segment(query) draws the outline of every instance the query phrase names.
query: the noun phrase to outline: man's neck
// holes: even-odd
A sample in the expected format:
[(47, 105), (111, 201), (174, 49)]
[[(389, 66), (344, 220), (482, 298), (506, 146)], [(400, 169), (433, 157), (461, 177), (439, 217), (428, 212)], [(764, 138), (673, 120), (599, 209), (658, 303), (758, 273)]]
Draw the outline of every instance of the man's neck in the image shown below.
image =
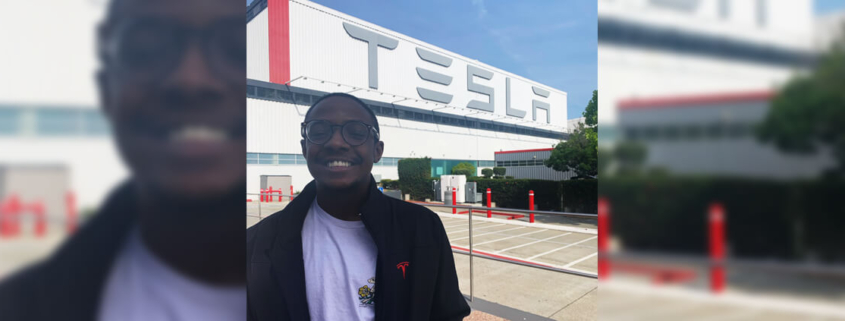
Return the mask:
[(335, 190), (323, 188), (317, 183), (317, 201), (319, 206), (327, 213), (338, 219), (348, 221), (357, 221), (361, 220), (360, 213), (360, 209), (366, 200), (369, 190), (368, 191), (369, 184), (356, 186), (350, 188), (345, 190)]
[(168, 265), (186, 275), (206, 283), (220, 285), (238, 285), (245, 284), (245, 255), (243, 246), (245, 230), (242, 226), (244, 209), (240, 195), (235, 194), (220, 196), (212, 199), (189, 201), (179, 201), (175, 198), (164, 196), (139, 187), (139, 222), (142, 241), (155, 255)]

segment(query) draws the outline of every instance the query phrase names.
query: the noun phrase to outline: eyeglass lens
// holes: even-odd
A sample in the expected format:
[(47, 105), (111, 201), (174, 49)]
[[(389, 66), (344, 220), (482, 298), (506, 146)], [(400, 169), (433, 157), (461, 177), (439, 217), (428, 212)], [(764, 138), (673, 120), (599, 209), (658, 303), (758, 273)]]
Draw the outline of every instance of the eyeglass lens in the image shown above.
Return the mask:
[(363, 123), (354, 121), (345, 123), (344, 125), (334, 125), (326, 121), (314, 121), (309, 123), (306, 128), (306, 133), (308, 140), (315, 144), (324, 144), (329, 141), (334, 133), (334, 127), (341, 127), (341, 133), (344, 140), (350, 145), (355, 146), (363, 144), (369, 137), (369, 127)]
[(246, 65), (246, 50), (245, 27), (242, 21), (237, 21), (228, 19), (219, 21), (211, 26), (198, 31), (183, 26), (158, 20), (140, 20), (133, 22), (122, 28), (116, 38), (116, 50), (118, 63), (123, 69), (151, 76), (156, 76), (173, 69), (183, 56), (191, 38), (199, 31), (204, 56), (208, 64), (219, 76), (230, 77), (244, 76)]

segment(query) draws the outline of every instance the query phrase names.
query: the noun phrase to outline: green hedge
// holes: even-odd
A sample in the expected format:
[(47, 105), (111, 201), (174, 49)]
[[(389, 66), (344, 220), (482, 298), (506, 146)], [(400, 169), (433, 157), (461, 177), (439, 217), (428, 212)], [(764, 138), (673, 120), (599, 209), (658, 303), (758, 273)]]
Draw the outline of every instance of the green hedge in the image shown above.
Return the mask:
[(586, 179), (584, 180), (568, 180), (560, 182), (560, 189), (563, 202), (563, 210), (579, 213), (597, 213), (598, 191), (598, 180), (594, 179)]
[(431, 198), (432, 193), (431, 172), (431, 158), (406, 158), (399, 160), (398, 164), (399, 186), (403, 194), (410, 194), (412, 199), (417, 200), (423, 200), (426, 198)]
[(498, 207), (528, 209), (529, 191), (533, 190), (535, 194), (535, 208), (541, 210), (560, 211), (567, 207), (570, 211), (584, 213), (596, 213), (597, 193), (597, 180), (571, 181), (556, 181), (529, 179), (488, 179), (476, 177), (467, 180), (477, 182), (477, 189), (482, 195), (482, 204), (486, 204), (486, 189), (491, 188), (492, 200)]
[(725, 206), (727, 240), (732, 254), (739, 257), (755, 258), (804, 259), (812, 256), (823, 261), (845, 262), (845, 237), (841, 230), (845, 223), (845, 200), (842, 196), (845, 186), (844, 182), (806, 182), (794, 183), (741, 179), (710, 178), (628, 177), (601, 180), (600, 194), (607, 197), (611, 203), (612, 234), (620, 238), (626, 248), (703, 254), (707, 253), (707, 210), (710, 203), (718, 200)]
[(389, 189), (394, 190), (399, 189), (399, 180), (383, 179), (380, 182), (385, 189)]

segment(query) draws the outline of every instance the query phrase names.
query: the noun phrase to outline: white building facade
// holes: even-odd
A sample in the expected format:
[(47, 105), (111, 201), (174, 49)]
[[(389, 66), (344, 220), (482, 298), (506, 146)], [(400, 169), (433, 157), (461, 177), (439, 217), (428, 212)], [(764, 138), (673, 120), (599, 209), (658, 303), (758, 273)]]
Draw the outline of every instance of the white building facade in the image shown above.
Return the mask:
[(633, 99), (722, 94), (726, 93), (772, 91), (784, 83), (798, 71), (806, 69), (816, 52), (814, 43), (816, 18), (813, 12), (813, 0), (598, 0), (598, 67), (600, 100), (599, 105), (600, 140), (614, 140), (618, 133), (616, 129), (619, 102)]
[[(49, 9), (35, 15), (21, 14), (33, 11), (32, 2), (0, 1), (0, 20), (13, 28), (0, 29), (0, 37), (9, 48), (0, 53), (0, 170), (29, 173), (29, 188), (22, 188), (20, 184), (0, 185), (0, 201), (15, 194), (25, 203), (46, 201), (48, 215), (58, 218), (64, 217), (65, 209), (61, 202), (65, 192), (74, 193), (78, 209), (86, 210), (98, 207), (109, 191), (127, 177), (128, 173), (111, 139), (109, 125), (101, 113), (95, 81), (95, 74), (98, 64), (95, 48), (96, 25), (101, 21), (105, 8), (105, 2), (74, 0), (70, 1), (46, 0), (37, 4)], [(47, 177), (64, 177), (57, 181)], [(51, 175), (58, 169), (62, 174)]]
[(374, 166), (373, 173), (377, 178), (397, 179), (397, 161), (403, 158), (431, 157), (433, 177), (449, 174), (452, 166), (464, 161), (472, 162), (479, 170), (494, 167), (494, 152), (504, 150), (549, 148), (567, 137), (567, 92), (535, 82), (314, 3), (300, 0), (257, 0), (248, 8), (247, 157), (247, 188), (249, 193), (259, 192), (261, 175), (290, 175), (295, 190), (300, 190), (312, 179), (301, 154), (299, 129), (309, 106), (322, 95), (333, 92), (346, 92), (362, 99), (377, 115), (385, 148), (383, 160)]

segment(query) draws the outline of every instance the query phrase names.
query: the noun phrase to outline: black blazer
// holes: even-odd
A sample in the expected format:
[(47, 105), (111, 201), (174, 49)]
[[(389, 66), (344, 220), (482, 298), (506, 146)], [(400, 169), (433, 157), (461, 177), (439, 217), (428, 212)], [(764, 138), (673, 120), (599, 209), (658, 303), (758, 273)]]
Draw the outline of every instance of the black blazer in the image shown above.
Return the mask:
[(113, 192), (99, 212), (47, 259), (12, 276), (0, 283), (0, 320), (96, 320), (98, 310), (104, 284), (113, 262), (137, 217), (136, 208), (137, 201), (131, 183), (126, 183)]
[[(428, 209), (418, 205), (387, 197), (377, 189), (375, 181), (371, 178), (368, 197), (360, 210), (364, 224), (376, 243), (378, 253), (376, 265), (375, 320), (461, 320), (470, 313), (470, 309), (459, 289), (451, 248), (444, 228), (438, 216)], [(310, 320), (307, 302), (301, 231), (308, 210), (316, 196), (316, 184), (312, 181), (286, 208), (266, 218), (247, 230), (247, 295), (249, 320)]]

